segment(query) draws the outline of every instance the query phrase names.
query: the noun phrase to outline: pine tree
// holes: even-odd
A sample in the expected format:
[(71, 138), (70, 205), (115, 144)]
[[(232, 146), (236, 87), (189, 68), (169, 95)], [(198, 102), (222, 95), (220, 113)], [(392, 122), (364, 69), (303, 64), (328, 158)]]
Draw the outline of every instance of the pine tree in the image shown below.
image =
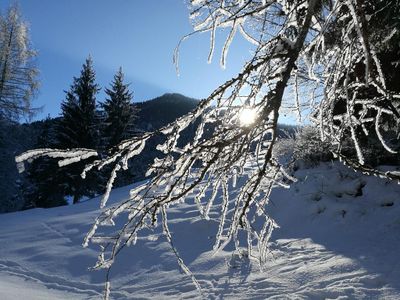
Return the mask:
[[(58, 165), (57, 161), (48, 157), (42, 157), (32, 162), (33, 163), (28, 167), (23, 186), (24, 208), (42, 207), (45, 208), (58, 206), (67, 204), (65, 198), (63, 182), (64, 176)], [(56, 147), (54, 128), (55, 121), (49, 117), (40, 123), (42, 124), (35, 147), (38, 148), (45, 148)]]
[[(62, 116), (57, 129), (58, 147), (63, 149), (76, 148), (84, 148), (97, 149), (99, 144), (99, 119), (96, 112), (96, 95), (100, 89), (95, 82), (95, 74), (91, 57), (89, 57), (84, 64), (81, 71), (80, 77), (74, 79), (69, 91), (66, 92), (66, 97), (61, 106), (62, 112)], [(77, 203), (82, 196), (93, 196), (98, 190), (99, 181), (94, 176), (88, 177), (84, 182), (80, 176), (84, 163), (75, 163), (59, 170), (65, 175), (66, 194), (73, 196), (73, 202)]]
[(62, 148), (87, 148), (96, 149), (98, 145), (98, 118), (96, 112), (96, 95), (100, 90), (99, 85), (95, 83), (95, 73), (93, 69), (93, 63), (91, 57), (88, 57), (81, 71), (80, 77), (74, 79), (69, 91), (66, 92), (66, 97), (61, 106), (62, 112), (62, 118), (60, 122), (58, 132), (59, 146)]
[(132, 92), (129, 91), (129, 84), (124, 84), (124, 75), (121, 67), (115, 75), (110, 89), (106, 89), (105, 93), (109, 96), (102, 105), (105, 113), (104, 131), (105, 143), (106, 147), (110, 148), (116, 145), (125, 139), (131, 137), (134, 131), (134, 121), (136, 118), (137, 109), (132, 105)]
[(4, 17), (0, 15), (0, 116), (9, 119), (17, 120), (24, 115), (31, 116), (35, 111), (31, 106), (31, 100), (35, 93), (38, 87), (38, 82), (37, 78), (38, 72), (34, 60), (37, 54), (31, 47), (28, 34), (28, 26), (22, 19), (18, 7), (15, 5), (10, 7), (7, 13)]

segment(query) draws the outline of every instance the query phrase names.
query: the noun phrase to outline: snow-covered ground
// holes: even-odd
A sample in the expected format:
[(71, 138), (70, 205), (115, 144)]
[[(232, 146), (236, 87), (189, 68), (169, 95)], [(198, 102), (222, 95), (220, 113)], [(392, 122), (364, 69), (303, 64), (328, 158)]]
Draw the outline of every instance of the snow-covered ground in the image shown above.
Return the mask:
[[(201, 219), (191, 199), (169, 214), (175, 245), (203, 288), (204, 298), (213, 299), (400, 299), (400, 185), (377, 178), (362, 176), (338, 164), (325, 163), (317, 168), (297, 171), (295, 175), (300, 179), (289, 190), (277, 189), (273, 192), (269, 210), (281, 228), (274, 230), (270, 246), (270, 258), (263, 270), (259, 269), (258, 264), (243, 256), (223, 251), (213, 256), (211, 251), (218, 223)], [(87, 270), (95, 263), (98, 253), (95, 245), (83, 250), (82, 241), (98, 213), (99, 200), (95, 199), (76, 205), (51, 209), (37, 209), (0, 216), (0, 299), (101, 299), (104, 283), (104, 272)], [(200, 298), (198, 293), (189, 278), (180, 272), (176, 260), (166, 240), (158, 231), (152, 237), (139, 239), (136, 246), (128, 248), (121, 252), (111, 272), (111, 299), (179, 299)], [(130, 187), (113, 190), (110, 202), (116, 202), (127, 197)]]

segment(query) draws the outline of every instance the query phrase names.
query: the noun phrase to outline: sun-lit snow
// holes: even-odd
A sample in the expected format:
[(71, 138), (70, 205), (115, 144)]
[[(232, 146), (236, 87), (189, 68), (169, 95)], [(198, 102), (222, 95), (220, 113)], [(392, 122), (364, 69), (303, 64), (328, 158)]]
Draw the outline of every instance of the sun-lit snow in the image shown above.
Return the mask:
[[(276, 189), (272, 192), (269, 210), (272, 216), (280, 227), (273, 232), (266, 264), (261, 271), (257, 262), (248, 259), (245, 248), (239, 253), (230, 253), (230, 247), (213, 255), (214, 236), (219, 229), (214, 217), (218, 212), (211, 206), (208, 221), (200, 216), (192, 197), (169, 212), (168, 221), (174, 245), (201, 286), (206, 299), (400, 299), (400, 186), (395, 183), (372, 177), (363, 176), (337, 163), (327, 163), (313, 169), (303, 169), (294, 173), (299, 180), (289, 189)], [(87, 270), (96, 262), (98, 253), (97, 244), (82, 249), (82, 241), (97, 215), (100, 197), (80, 204), (50, 209), (37, 209), (2, 215), (0, 219), (0, 299), (101, 299), (103, 291), (105, 278), (104, 272)], [(118, 255), (110, 274), (111, 299), (201, 299), (191, 279), (181, 271), (161, 228), (145, 236), (138, 236), (136, 245), (125, 249)], [(110, 196), (110, 205), (126, 198), (132, 186), (113, 190)], [(238, 177), (235, 193), (245, 181)], [(213, 191), (207, 190), (204, 197), (210, 197)], [(217, 195), (215, 202), (223, 201), (221, 195)]]

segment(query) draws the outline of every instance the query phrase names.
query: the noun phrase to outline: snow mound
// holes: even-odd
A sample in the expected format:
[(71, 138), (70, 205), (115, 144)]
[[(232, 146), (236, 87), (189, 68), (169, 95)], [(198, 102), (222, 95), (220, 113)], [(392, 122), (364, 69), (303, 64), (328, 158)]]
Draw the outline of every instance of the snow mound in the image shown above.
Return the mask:
[[(313, 169), (297, 171), (295, 175), (300, 180), (289, 189), (275, 189), (272, 195), (272, 201), (268, 209), (280, 227), (274, 231), (270, 248), (270, 259), (261, 271), (258, 264), (248, 258), (244, 249), (242, 253), (222, 251), (213, 256), (212, 248), (218, 224), (212, 217), (216, 212), (210, 212), (211, 220), (207, 221), (200, 217), (192, 198), (169, 214), (170, 225), (175, 245), (203, 288), (204, 298), (212, 299), (400, 299), (400, 186), (395, 183), (372, 177), (367, 177), (354, 172), (341, 165), (327, 163)], [(0, 221), (0, 299), (99, 299), (102, 295), (105, 276), (104, 272), (87, 270), (95, 264), (98, 253), (96, 245), (83, 249), (81, 245), (84, 237), (98, 214), (99, 198), (76, 205), (49, 209), (39, 209), (2, 215)], [(201, 298), (190, 279), (180, 272), (176, 259), (161, 231), (156, 231), (147, 237), (139, 238), (136, 246), (124, 249), (120, 254), (111, 272), (111, 299), (184, 299)], [(110, 202), (115, 203), (125, 198), (132, 186), (112, 190)]]

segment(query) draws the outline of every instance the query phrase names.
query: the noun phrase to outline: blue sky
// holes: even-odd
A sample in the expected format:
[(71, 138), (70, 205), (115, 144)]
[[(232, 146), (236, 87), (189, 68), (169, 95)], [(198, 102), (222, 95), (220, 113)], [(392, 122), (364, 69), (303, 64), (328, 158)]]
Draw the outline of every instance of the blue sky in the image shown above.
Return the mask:
[[(121, 65), (134, 93), (134, 101), (145, 101), (167, 92), (177, 92), (195, 98), (204, 98), (219, 85), (240, 71), (242, 64), (249, 56), (250, 45), (238, 36), (235, 38), (228, 56), (227, 68), (224, 70), (219, 67), (219, 58), (216, 54), (213, 64), (207, 64), (209, 41), (209, 33), (195, 36), (182, 43), (180, 59), (180, 77), (176, 74), (172, 59), (174, 49), (182, 36), (192, 31), (187, 7), (183, 0), (18, 0), (23, 17), (30, 25), (30, 34), (33, 46), (39, 53), (37, 61), (40, 72), (41, 85), (38, 97), (34, 101), (34, 106), (44, 106), (43, 112), (37, 116), (38, 120), (49, 114), (54, 117), (60, 114), (60, 104), (64, 97), (64, 90), (68, 89), (74, 76), (78, 76), (82, 65), (88, 54), (92, 56), (97, 76), (97, 81), (103, 88), (109, 86), (115, 72)], [(0, 1), (0, 8), (4, 11), (13, 1)], [(219, 36), (219, 51), (226, 33), (221, 32)], [(99, 103), (105, 98), (102, 90), (98, 96)]]

